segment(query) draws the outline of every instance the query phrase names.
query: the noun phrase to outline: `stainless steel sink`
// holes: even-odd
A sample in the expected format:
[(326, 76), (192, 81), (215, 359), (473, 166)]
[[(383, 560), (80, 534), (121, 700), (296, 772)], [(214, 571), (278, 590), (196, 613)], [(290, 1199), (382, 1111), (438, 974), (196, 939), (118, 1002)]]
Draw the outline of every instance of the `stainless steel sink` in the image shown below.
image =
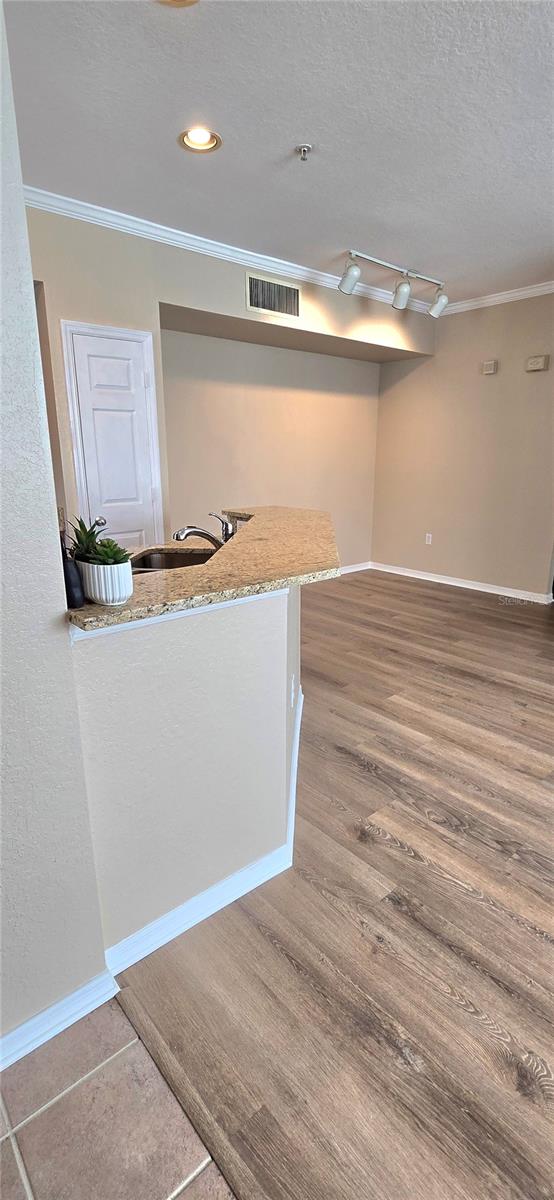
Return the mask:
[(208, 561), (216, 551), (214, 547), (205, 550), (189, 548), (172, 551), (150, 551), (134, 556), (132, 560), (132, 569), (134, 574), (141, 574), (146, 572), (180, 568), (188, 566), (200, 565)]

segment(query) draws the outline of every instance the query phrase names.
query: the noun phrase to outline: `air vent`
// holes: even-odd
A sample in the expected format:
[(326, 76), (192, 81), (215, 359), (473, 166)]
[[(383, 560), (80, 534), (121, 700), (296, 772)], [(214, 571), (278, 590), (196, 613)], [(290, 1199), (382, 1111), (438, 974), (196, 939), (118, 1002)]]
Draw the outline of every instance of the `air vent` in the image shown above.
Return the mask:
[(299, 317), (300, 289), (285, 283), (253, 275), (247, 274), (246, 280), (247, 286), (246, 294), (247, 308), (259, 312), (271, 312), (293, 317)]

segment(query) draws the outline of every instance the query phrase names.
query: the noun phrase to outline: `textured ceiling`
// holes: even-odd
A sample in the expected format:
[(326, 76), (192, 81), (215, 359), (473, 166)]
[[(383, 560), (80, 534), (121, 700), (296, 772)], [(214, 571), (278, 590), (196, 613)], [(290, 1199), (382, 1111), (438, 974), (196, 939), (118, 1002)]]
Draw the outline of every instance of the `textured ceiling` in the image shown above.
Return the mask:
[[(529, 285), (552, 277), (551, 5), (543, 2), (378, 0), (201, 0), (195, 7), (174, 9), (148, 0), (11, 0), (5, 4), (25, 183), (241, 247), (327, 271), (339, 272), (346, 247), (353, 246), (446, 279), (452, 301)], [(179, 130), (200, 121), (219, 131), (225, 145), (213, 155), (193, 156), (176, 145)], [(315, 149), (306, 166), (297, 161), (292, 150), (298, 141), (313, 141)], [(378, 286), (390, 286), (390, 276), (370, 267), (363, 279)]]

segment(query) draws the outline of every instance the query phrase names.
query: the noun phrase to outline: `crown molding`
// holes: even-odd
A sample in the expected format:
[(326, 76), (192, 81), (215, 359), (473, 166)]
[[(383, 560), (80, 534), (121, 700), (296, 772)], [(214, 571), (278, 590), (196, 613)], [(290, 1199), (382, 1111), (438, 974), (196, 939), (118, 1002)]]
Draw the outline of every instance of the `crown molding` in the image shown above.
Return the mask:
[[(250, 269), (333, 289), (337, 288), (340, 277), (301, 265), (205, 238), (158, 224), (150, 221), (29, 186), (24, 186), (24, 196), (27, 207), (81, 220), (126, 233), (238, 264)], [(393, 292), (358, 283), (354, 294), (391, 305)], [(424, 301), (412, 299), (407, 306), (416, 311), (425, 312), (428, 306)]]
[(447, 306), (443, 315), (453, 315), (472, 310), (516, 301), (554, 293), (554, 281), (543, 282), (512, 290), (452, 303)]
[[(295, 263), (268, 256), (158, 224), (141, 218), (29, 186), (24, 186), (25, 203), (29, 207), (88, 222), (128, 234), (171, 245), (190, 251), (241, 265), (247, 268), (332, 289), (337, 289), (340, 276), (327, 273)], [(551, 293), (554, 289), (554, 280), (531, 286), (449, 304), (443, 315), (450, 315), (475, 309)], [(354, 294), (389, 305), (394, 292), (360, 283), (356, 286)], [(429, 301), (412, 298), (407, 306), (410, 310), (426, 313)]]

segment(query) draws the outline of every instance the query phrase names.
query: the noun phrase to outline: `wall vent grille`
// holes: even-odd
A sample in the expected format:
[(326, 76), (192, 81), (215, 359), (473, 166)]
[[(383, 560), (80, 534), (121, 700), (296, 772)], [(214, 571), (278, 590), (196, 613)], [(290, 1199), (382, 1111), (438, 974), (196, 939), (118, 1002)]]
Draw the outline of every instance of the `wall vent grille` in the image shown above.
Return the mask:
[(246, 291), (247, 308), (259, 312), (270, 312), (298, 318), (300, 309), (300, 288), (292, 286), (286, 283), (255, 275), (247, 274), (246, 281), (247, 286)]

